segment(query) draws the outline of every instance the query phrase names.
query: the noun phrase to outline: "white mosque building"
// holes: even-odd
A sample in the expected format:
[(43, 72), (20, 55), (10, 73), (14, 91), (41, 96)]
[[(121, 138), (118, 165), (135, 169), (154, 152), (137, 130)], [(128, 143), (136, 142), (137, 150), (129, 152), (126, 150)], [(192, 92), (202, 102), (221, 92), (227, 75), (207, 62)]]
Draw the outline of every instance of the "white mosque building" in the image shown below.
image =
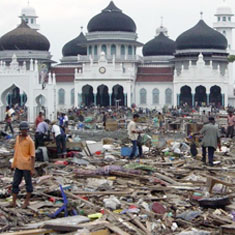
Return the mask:
[[(201, 19), (195, 26), (179, 35), (175, 42), (170, 39), (166, 28), (161, 26), (157, 29), (155, 37), (145, 44), (138, 41), (137, 28), (135, 22), (121, 10), (111, 1), (109, 5), (89, 21), (86, 34), (81, 33), (74, 39), (65, 44), (62, 50), (63, 56), (58, 64), (52, 65), (50, 50), (50, 43), (47, 38), (38, 32), (40, 27), (37, 23), (37, 16), (34, 8), (28, 6), (22, 10), (20, 17), (21, 21), (17, 28), (0, 37), (0, 104), (2, 119), (6, 105), (20, 104), (26, 106), (28, 111), (28, 120), (33, 121), (40, 110), (43, 109), (47, 117), (53, 119), (57, 111), (85, 105), (113, 106), (117, 104), (130, 107), (134, 103), (139, 107), (160, 109), (166, 106), (178, 106), (186, 103), (191, 106), (206, 105), (226, 106), (231, 105), (235, 107), (233, 64), (228, 63), (228, 55), (234, 54), (232, 42), (235, 25), (231, 8), (224, 2), (217, 10), (215, 15), (217, 20), (213, 25), (214, 29), (210, 27)], [(142, 56), (136, 53), (138, 47), (142, 47)]]

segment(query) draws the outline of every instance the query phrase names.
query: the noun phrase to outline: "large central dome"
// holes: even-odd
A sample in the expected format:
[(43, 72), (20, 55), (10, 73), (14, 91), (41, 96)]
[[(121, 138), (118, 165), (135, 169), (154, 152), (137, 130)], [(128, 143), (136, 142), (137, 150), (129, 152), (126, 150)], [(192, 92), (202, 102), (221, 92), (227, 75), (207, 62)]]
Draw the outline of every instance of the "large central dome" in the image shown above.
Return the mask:
[(226, 50), (227, 46), (227, 39), (220, 33), (210, 27), (202, 20), (200, 20), (197, 25), (183, 33), (176, 39), (176, 49), (180, 50), (189, 49), (215, 49)]
[(115, 6), (115, 5), (112, 0), (109, 5), (99, 14), (93, 17), (89, 22), (87, 27), (88, 31), (88, 32), (107, 31), (115, 31), (132, 32), (136, 32), (136, 26), (134, 21), (128, 16), (124, 14), (123, 14), (121, 10)]

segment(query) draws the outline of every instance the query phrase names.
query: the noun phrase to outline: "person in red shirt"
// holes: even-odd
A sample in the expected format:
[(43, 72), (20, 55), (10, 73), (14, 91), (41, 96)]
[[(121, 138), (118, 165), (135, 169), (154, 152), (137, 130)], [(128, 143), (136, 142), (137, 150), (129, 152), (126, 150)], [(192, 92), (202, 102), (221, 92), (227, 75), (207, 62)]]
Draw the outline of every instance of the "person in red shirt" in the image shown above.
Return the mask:
[(39, 123), (44, 121), (43, 113), (41, 112), (39, 112), (39, 114), (35, 121), (35, 125), (36, 129)]
[(235, 118), (235, 117), (232, 111), (229, 111), (229, 113), (227, 117), (227, 125), (228, 123), (227, 132), (227, 138), (233, 138), (234, 134)]

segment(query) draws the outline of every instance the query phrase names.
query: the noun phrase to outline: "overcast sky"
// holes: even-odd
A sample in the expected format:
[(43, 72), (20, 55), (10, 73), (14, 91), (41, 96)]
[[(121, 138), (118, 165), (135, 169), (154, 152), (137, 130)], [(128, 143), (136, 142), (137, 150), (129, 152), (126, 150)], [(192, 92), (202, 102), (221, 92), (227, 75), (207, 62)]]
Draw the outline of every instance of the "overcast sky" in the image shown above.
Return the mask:
[[(203, 11), (203, 18), (208, 25), (212, 26), (215, 19), (214, 15), (217, 8), (221, 4), (223, 0), (114, 0), (115, 5), (134, 20), (137, 26), (138, 41), (145, 43), (153, 38), (155, 35), (156, 28), (160, 26), (161, 22), (161, 16), (164, 16), (164, 26), (168, 28), (168, 33), (170, 38), (175, 40), (181, 33), (194, 26), (200, 19), (200, 12)], [(80, 27), (84, 25), (84, 33), (87, 33), (87, 25), (90, 19), (97, 14), (109, 4), (110, 0), (30, 0), (30, 6), (34, 7), (38, 16), (38, 22), (41, 28), (39, 32), (46, 36), (49, 40), (51, 44), (50, 50), (54, 60), (58, 61), (62, 56), (62, 49), (63, 45), (80, 34)], [(20, 22), (18, 17), (23, 7), (27, 6), (27, 0), (0, 0), (0, 36), (14, 29)], [(235, 13), (235, 0), (226, 0), (233, 10)]]

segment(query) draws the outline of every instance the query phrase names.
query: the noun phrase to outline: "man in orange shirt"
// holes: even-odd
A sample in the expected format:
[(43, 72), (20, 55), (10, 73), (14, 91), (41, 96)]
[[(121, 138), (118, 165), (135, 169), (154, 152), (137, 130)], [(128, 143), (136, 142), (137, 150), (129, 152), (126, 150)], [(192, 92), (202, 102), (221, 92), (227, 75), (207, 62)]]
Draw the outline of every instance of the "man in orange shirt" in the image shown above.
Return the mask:
[(22, 207), (22, 208), (26, 208), (29, 204), (30, 198), (33, 191), (32, 180), (32, 176), (35, 172), (34, 168), (35, 158), (35, 148), (34, 143), (30, 136), (28, 134), (29, 126), (27, 122), (23, 121), (24, 122), (21, 122), (19, 126), (20, 132), (16, 139), (15, 149), (13, 162), (12, 164), (12, 168), (15, 169), (14, 177), (12, 187), (13, 200), (11, 205), (12, 207), (16, 207), (16, 203), (17, 195), (19, 192), (19, 186), (23, 178), (23, 176), (26, 184), (26, 189), (27, 193), (25, 201)]

